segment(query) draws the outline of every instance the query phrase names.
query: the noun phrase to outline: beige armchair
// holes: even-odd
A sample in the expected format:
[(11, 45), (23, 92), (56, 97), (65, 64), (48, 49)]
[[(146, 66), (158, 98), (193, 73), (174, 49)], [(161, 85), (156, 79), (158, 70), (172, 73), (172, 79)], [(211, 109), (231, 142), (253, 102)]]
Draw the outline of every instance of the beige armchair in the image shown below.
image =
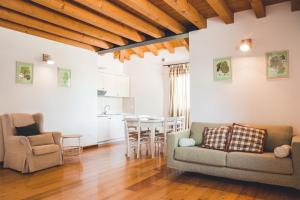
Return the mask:
[[(42, 114), (6, 114), (1, 116), (4, 144), (4, 168), (10, 168), (19, 171), (23, 173), (28, 173), (63, 164), (62, 154), (61, 139), (61, 133), (57, 132), (43, 132), (42, 128), (43, 126), (43, 118)], [(40, 129), (41, 134), (36, 136), (16, 136), (16, 131), (15, 127), (27, 126), (34, 123), (37, 123)]]

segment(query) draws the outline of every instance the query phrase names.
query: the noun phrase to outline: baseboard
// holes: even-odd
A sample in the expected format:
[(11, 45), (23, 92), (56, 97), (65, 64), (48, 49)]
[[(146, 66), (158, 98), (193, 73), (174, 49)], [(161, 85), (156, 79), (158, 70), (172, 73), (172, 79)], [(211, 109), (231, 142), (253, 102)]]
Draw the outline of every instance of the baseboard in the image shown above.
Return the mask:
[(81, 148), (85, 149), (98, 148), (98, 144), (95, 144), (93, 145), (84, 146)]
[(116, 145), (123, 144), (125, 143), (124, 140), (118, 140), (116, 141), (106, 141), (101, 143), (85, 146), (83, 146), (83, 149), (89, 149), (101, 147), (106, 147)]
[(125, 143), (123, 139), (122, 141), (113, 141), (109, 142), (101, 143), (98, 144), (98, 147), (105, 147), (117, 145), (124, 144)]

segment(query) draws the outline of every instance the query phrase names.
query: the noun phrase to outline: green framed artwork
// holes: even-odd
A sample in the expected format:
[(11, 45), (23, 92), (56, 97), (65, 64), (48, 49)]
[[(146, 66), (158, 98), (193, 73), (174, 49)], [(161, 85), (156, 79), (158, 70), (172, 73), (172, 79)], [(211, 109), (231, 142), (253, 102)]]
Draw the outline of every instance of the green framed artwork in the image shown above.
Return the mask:
[(223, 58), (215, 58), (213, 61), (213, 65), (214, 81), (232, 80), (232, 72), (231, 61), (231, 57), (225, 57)]
[(33, 64), (29, 63), (17, 62), (16, 65), (16, 83), (25, 84), (32, 84), (33, 82)]
[(58, 86), (63, 87), (70, 87), (71, 85), (71, 69), (62, 68), (58, 68)]
[(268, 79), (277, 78), (287, 78), (289, 75), (289, 52), (286, 50), (282, 51), (278, 51), (270, 52), (266, 53), (267, 71), (267, 77)]

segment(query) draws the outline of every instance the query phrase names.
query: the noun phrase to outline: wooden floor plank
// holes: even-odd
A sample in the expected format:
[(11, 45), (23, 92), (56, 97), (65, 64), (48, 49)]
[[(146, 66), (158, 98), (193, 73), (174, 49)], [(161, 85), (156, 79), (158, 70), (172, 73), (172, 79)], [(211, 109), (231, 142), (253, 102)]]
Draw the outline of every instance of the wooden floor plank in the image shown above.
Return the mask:
[(213, 200), (217, 199), (226, 200), (299, 200), (300, 191), (288, 188), (226, 179), (214, 177), (193, 173), (183, 173), (166, 167), (166, 158), (161, 156), (154, 159), (144, 156), (139, 160), (132, 158), (128, 160), (124, 155), (124, 146), (120, 143), (119, 145), (107, 146), (96, 149), (85, 150), (80, 159), (76, 158), (67, 159), (64, 166), (47, 169), (32, 174), (24, 175), (8, 169), (0, 169), (0, 200), (16, 200), (20, 199), (31, 200), (66, 200), (123, 199), (128, 199), (132, 200), (136, 199), (151, 200), (155, 199), (206, 200)]

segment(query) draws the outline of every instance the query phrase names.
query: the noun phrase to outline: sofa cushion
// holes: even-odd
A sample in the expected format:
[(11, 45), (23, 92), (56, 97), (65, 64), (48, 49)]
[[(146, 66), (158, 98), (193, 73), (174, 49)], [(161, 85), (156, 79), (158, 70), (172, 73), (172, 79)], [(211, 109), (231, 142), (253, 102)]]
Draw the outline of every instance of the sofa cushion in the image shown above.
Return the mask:
[(291, 126), (287, 126), (269, 125), (263, 125), (249, 124), (250, 127), (253, 127), (261, 129), (266, 129), (268, 134), (265, 140), (264, 151), (269, 152), (273, 152), (276, 147), (283, 145), (291, 145), (291, 143), (293, 135), (293, 129)]
[(288, 157), (289, 158), (285, 158), (279, 159), (280, 158), (275, 158), (274, 154), (269, 152), (267, 153), (258, 154), (241, 152), (230, 152), (227, 156), (227, 167), (245, 170), (257, 171), (262, 172), (291, 175), (293, 172), (292, 163), (292, 159)]
[(191, 129), (190, 130), (191, 132), (190, 137), (194, 139), (196, 143), (195, 145), (199, 145), (201, 144), (203, 140), (203, 136), (204, 128), (206, 127), (211, 128), (215, 128), (223, 126), (230, 126), (233, 124), (229, 124), (213, 123), (195, 122), (194, 121), (191, 125)]
[(175, 150), (174, 156), (175, 160), (190, 162), (208, 165), (219, 166), (226, 166), (226, 152), (215, 150), (197, 147), (176, 147)]
[(46, 133), (42, 134), (33, 136), (28, 136), (27, 138), (29, 139), (31, 146), (37, 146), (51, 144), (55, 144), (52, 134), (53, 133)]
[(59, 146), (55, 144), (48, 144), (50, 145), (46, 145), (34, 146), (32, 148), (34, 156), (35, 155), (42, 155), (55, 152), (59, 151)]

